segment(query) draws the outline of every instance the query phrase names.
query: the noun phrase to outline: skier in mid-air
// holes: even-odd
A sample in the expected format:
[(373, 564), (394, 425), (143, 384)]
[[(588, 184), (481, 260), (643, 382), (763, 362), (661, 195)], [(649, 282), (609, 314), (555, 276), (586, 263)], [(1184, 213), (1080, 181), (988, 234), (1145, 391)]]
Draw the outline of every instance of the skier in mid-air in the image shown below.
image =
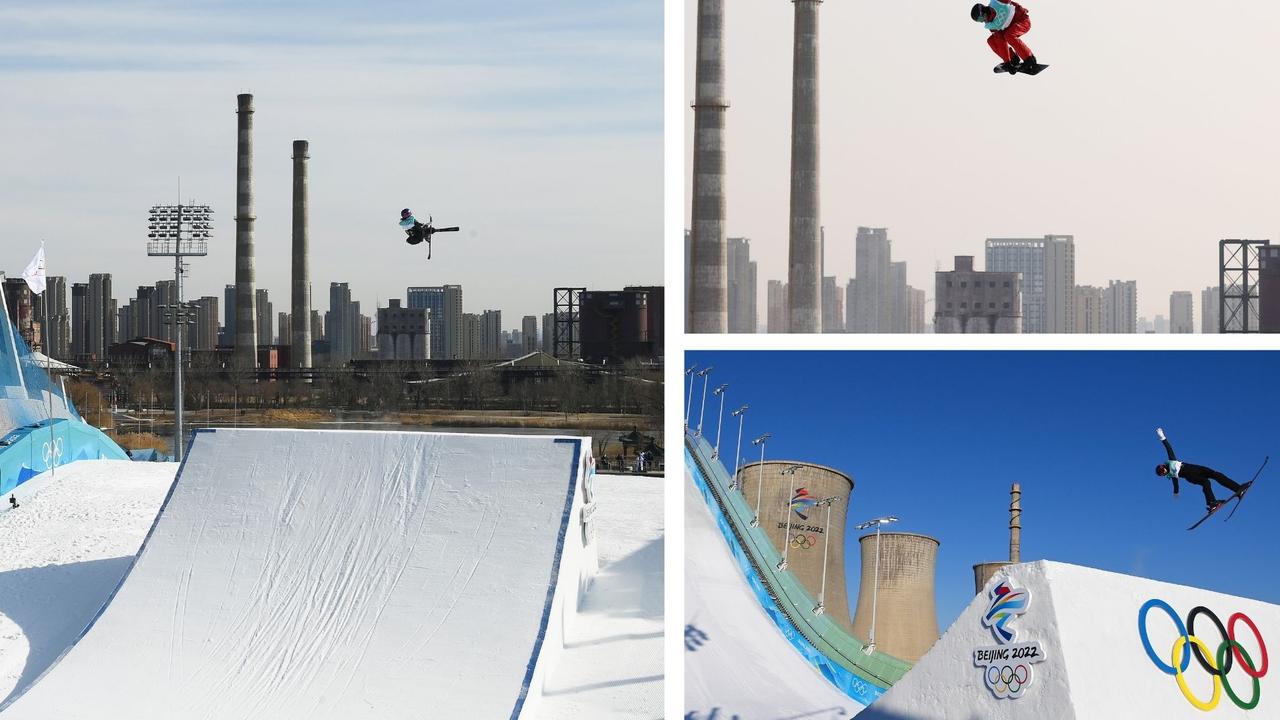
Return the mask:
[(431, 217), (427, 223), (422, 223), (415, 218), (410, 208), (404, 208), (401, 212), (400, 226), (406, 233), (406, 243), (416, 245), (425, 241), (428, 245), (428, 260), (431, 256), (431, 235), (440, 232), (457, 232), (460, 228), (454, 227), (439, 228), (433, 227)]
[(991, 32), (987, 42), (1003, 62), (995, 67), (995, 71), (1014, 74), (1020, 71), (1036, 74), (1039, 65), (1032, 51), (1021, 38), (1031, 29), (1031, 23), (1028, 11), (1020, 4), (1011, 0), (990, 0), (988, 5), (976, 4), (971, 7), (971, 19), (984, 25)]
[(1163, 444), (1168, 454), (1168, 461), (1159, 463), (1154, 470), (1158, 476), (1170, 478), (1173, 484), (1173, 491), (1175, 495), (1179, 492), (1178, 480), (1181, 479), (1201, 487), (1204, 493), (1206, 504), (1206, 511), (1212, 512), (1226, 502), (1215, 497), (1211, 487), (1211, 480), (1217, 482), (1225, 488), (1231, 491), (1233, 495), (1238, 495), (1249, 488), (1252, 482), (1241, 485), (1220, 472), (1204, 466), (1179, 461), (1162, 428), (1156, 428), (1157, 435)]

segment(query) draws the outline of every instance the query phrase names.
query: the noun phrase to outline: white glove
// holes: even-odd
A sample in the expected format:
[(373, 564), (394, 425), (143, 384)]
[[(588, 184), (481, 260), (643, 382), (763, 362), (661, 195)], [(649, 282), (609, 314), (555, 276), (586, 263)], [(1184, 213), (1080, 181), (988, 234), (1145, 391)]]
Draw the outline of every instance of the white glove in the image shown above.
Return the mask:
[(1165, 434), (1162, 428), (1158, 427), (1156, 431), (1158, 438), (1163, 442), (1166, 438)]

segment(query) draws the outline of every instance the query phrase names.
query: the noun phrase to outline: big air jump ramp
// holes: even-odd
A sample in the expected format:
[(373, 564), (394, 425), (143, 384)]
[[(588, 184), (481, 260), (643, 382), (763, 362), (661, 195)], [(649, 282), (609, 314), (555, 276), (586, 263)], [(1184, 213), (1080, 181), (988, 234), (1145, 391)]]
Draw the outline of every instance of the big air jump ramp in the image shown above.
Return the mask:
[(1280, 650), (1280, 606), (1198, 589), (1049, 561), (1041, 561), (1002, 568), (927, 654), (876, 702), (856, 716), (858, 720), (1010, 720), (1265, 719), (1280, 718), (1280, 671), (1270, 666), (1269, 651)]
[(595, 566), (595, 547), (583, 522), (590, 444), (585, 438), (420, 433), (222, 429), (198, 433), (134, 565), (82, 638), (0, 715), (4, 720), (287, 719), (532, 718), (545, 668), (562, 644), (563, 626)]

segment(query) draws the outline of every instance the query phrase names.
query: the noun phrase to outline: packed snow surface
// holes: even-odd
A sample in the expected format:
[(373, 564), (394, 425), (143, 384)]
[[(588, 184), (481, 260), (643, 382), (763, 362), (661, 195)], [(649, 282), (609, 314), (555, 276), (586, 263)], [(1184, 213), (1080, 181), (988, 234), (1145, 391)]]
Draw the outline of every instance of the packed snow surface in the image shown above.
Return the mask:
[(129, 718), (415, 718), (422, 717), (516, 718), (529, 689), (551, 612), (564, 537), (576, 535), (569, 523), (584, 468), (582, 439), (485, 435), (320, 431), (219, 430), (198, 435), (153, 529), (120, 589), (82, 639), (3, 712), (4, 718)]

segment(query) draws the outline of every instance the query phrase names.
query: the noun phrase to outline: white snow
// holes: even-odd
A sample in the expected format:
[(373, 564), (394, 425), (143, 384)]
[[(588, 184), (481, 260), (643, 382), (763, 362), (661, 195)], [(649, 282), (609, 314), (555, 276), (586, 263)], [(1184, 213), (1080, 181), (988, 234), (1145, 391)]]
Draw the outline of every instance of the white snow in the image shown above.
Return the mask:
[[(150, 526), (172, 480), (177, 464), (88, 461), (58, 469), (56, 477), (41, 476), (21, 486), (16, 494), (23, 506), (15, 512), (0, 512), (0, 692), (0, 698), (31, 683), (73, 642), (117, 585)], [(543, 680), (531, 689), (528, 706), (540, 718), (654, 718), (662, 716), (662, 484), (660, 479), (596, 476), (596, 520), (603, 571), (583, 597), (581, 611), (575, 614), (572, 600), (565, 601), (565, 648), (559, 654), (545, 647), (539, 673)], [(180, 611), (186, 619), (185, 631), (209, 621), (204, 615), (223, 611), (224, 600), (205, 602), (188, 591), (182, 608), (155, 603), (153, 616), (169, 617)], [(331, 478), (344, 476), (343, 462), (361, 455), (353, 452), (327, 463), (314, 451), (291, 456), (299, 468), (322, 462)], [(485, 627), (468, 627), (449, 622), (470, 644), (484, 638), (503, 635), (501, 616)], [(209, 556), (226, 555), (228, 543), (211, 542), (194, 549)], [(445, 694), (476, 699), (476, 689), (453, 682)], [(513, 452), (488, 453), (495, 465), (510, 469)], [(200, 529), (229, 520), (210, 510), (200, 520)], [(511, 502), (501, 514), (518, 521), (525, 503)], [(529, 643), (516, 650), (504, 643), (505, 654), (529, 659)], [(193, 565), (187, 562), (187, 574), (170, 575), (170, 582), (190, 584)], [(199, 494), (219, 492), (215, 483), (205, 483)], [(512, 556), (526, 563), (530, 554), (524, 547)], [(468, 488), (483, 473), (465, 473)], [(415, 685), (421, 683), (401, 677), (387, 681)], [(14, 718), (23, 700), (3, 715)], [(479, 694), (493, 696), (494, 688), (487, 685)], [(115, 610), (111, 610), (94, 629), (96, 633)], [(504, 588), (504, 599), (521, 593)], [(231, 460), (219, 452), (219, 466)], [(74, 658), (82, 648), (76, 647), (66, 657)], [(293, 491), (306, 494), (304, 482)], [(569, 534), (576, 531), (576, 513)], [(547, 645), (556, 633), (549, 631)]]
[(808, 720), (840, 720), (850, 717), (862, 707), (822, 677), (781, 634), (755, 597), (686, 466), (684, 487), (685, 527), (685, 607), (686, 627), (696, 634), (687, 638), (685, 657), (685, 717), (689, 720), (725, 720), (736, 717), (753, 720), (780, 720), (784, 718), (804, 718)]
[(544, 720), (594, 720), (600, 718), (648, 720), (663, 717), (663, 548), (663, 478), (597, 475), (594, 487), (598, 508), (594, 517), (599, 527), (597, 542), (601, 568), (588, 591), (576, 618), (566, 623), (566, 648), (547, 678), (537, 715)]

